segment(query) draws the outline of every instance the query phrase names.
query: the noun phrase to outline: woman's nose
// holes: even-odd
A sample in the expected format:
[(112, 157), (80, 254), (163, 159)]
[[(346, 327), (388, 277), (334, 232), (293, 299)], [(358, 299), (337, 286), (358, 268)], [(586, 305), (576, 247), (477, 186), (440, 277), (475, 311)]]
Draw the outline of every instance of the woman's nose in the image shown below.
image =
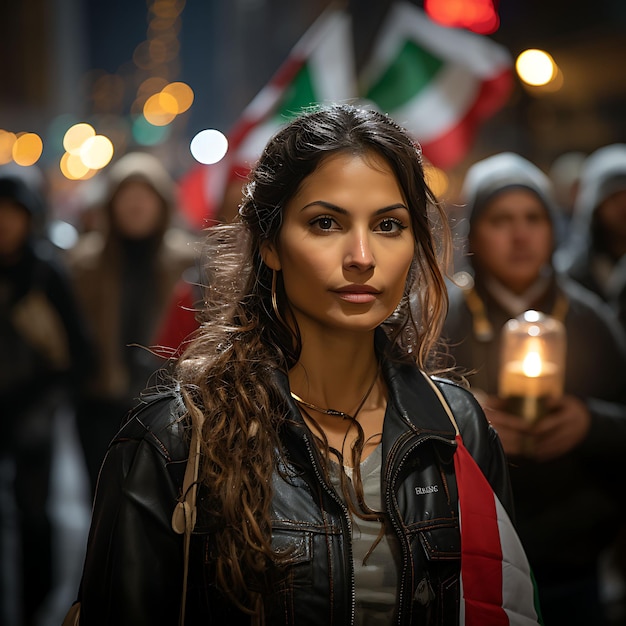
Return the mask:
[(359, 270), (367, 270), (375, 267), (375, 260), (370, 239), (371, 233), (368, 231), (359, 231), (348, 234), (347, 247), (344, 259), (344, 267)]

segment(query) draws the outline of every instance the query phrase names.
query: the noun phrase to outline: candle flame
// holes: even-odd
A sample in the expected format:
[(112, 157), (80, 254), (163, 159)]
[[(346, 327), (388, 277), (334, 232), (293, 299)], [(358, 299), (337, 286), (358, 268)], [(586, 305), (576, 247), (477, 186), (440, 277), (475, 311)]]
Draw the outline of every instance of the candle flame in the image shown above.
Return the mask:
[(538, 352), (532, 351), (533, 352), (528, 352), (524, 359), (522, 364), (522, 368), (524, 375), (531, 378), (535, 378), (540, 376), (542, 372), (542, 361), (540, 356)]

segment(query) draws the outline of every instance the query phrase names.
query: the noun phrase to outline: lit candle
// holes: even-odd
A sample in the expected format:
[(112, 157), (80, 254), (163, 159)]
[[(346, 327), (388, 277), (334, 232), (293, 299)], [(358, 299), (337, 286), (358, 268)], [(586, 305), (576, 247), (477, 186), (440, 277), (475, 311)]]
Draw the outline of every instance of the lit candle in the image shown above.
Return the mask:
[(521, 316), (507, 322), (503, 330), (502, 351), (499, 381), (499, 396), (507, 400), (507, 410), (530, 421), (534, 421), (545, 413), (547, 399), (560, 397), (563, 392), (563, 382), (565, 347), (565, 333), (563, 325), (554, 319), (534, 311), (528, 311)]

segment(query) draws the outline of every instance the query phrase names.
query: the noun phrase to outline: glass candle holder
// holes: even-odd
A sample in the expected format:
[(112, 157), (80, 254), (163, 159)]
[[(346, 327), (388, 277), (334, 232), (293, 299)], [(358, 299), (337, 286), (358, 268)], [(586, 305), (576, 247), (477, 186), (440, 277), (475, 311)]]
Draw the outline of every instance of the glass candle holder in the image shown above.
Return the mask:
[(546, 413), (548, 399), (561, 397), (563, 392), (566, 346), (566, 333), (563, 324), (555, 318), (530, 309), (518, 317), (508, 321), (502, 330), (501, 359), (499, 374), (499, 396), (506, 400), (506, 410), (530, 422), (534, 422)]

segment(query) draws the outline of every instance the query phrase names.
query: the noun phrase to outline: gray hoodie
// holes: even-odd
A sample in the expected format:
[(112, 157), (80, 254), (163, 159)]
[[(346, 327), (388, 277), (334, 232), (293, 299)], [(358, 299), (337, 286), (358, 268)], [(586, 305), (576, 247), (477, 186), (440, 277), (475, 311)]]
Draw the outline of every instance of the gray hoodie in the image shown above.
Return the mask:
[[(575, 203), (571, 234), (568, 243), (559, 254), (559, 266), (573, 278), (615, 306), (620, 297), (626, 290), (626, 256), (614, 263), (604, 252), (598, 230), (594, 224), (594, 216), (599, 206), (610, 196), (619, 191), (626, 190), (626, 144), (613, 144), (601, 148), (590, 155), (586, 160), (581, 173), (579, 192)], [(609, 262), (613, 267), (608, 268)]]

